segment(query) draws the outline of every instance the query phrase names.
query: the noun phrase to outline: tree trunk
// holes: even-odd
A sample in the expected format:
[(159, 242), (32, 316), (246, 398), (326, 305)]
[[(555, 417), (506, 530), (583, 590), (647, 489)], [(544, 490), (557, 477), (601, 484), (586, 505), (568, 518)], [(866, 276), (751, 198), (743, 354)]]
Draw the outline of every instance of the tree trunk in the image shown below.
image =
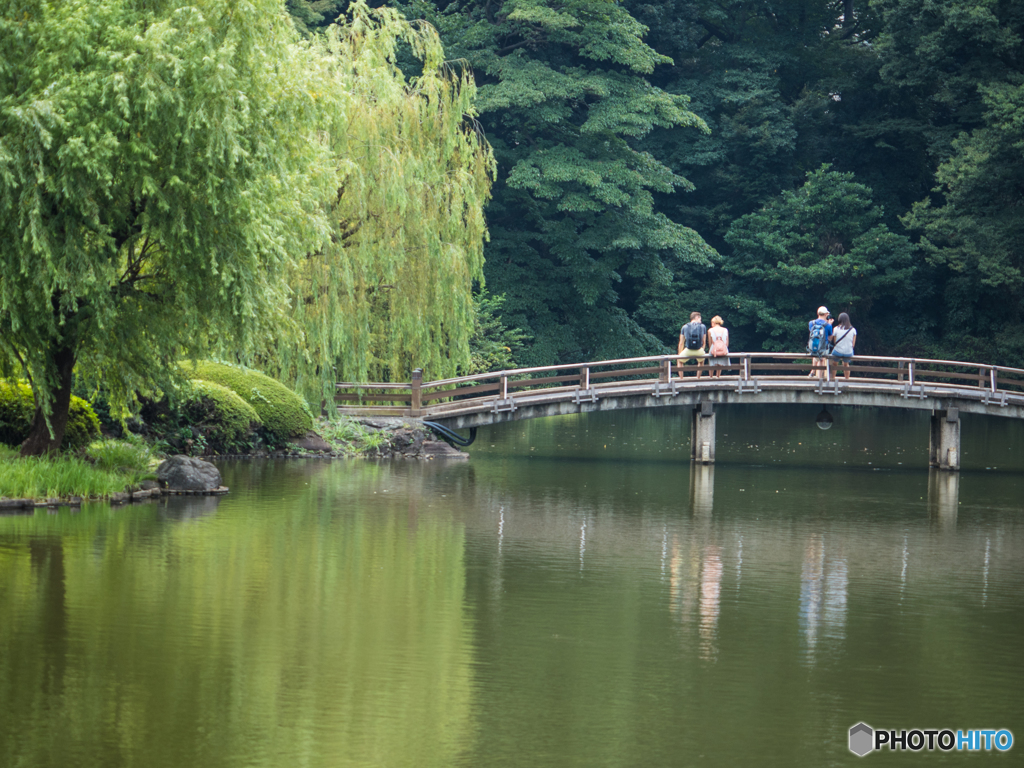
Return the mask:
[(34, 419), (27, 438), (21, 445), (21, 456), (41, 455), (58, 451), (62, 443), (68, 422), (75, 357), (75, 351), (69, 347), (62, 347), (54, 353), (53, 360), (57, 373), (57, 387), (54, 391), (50, 420), (53, 430), (52, 438), (42, 410), (37, 403)]

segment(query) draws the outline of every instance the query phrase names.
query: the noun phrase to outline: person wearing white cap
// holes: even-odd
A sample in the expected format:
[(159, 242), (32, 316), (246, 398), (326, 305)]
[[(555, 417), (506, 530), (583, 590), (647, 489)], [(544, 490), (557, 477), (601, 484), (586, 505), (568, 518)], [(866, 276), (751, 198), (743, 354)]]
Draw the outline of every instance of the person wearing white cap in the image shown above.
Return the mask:
[(826, 357), (828, 353), (828, 341), (832, 334), (831, 317), (828, 310), (825, 306), (820, 306), (817, 311), (817, 317), (808, 323), (809, 333), (809, 338), (807, 350), (812, 357), (812, 369), (808, 377), (812, 378), (816, 376), (820, 379), (828, 379), (828, 363)]

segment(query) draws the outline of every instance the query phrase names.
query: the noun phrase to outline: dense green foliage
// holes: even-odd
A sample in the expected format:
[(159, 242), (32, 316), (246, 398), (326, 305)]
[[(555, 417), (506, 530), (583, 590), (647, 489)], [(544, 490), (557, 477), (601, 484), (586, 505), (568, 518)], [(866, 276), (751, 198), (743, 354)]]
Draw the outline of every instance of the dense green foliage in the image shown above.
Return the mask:
[[(740, 2), (736, 0), (627, 0), (622, 3), (523, 0), (450, 2), (419, 0), (400, 6), (435, 23), (447, 50), (470, 60), (480, 86), (480, 117), (499, 162), (499, 177), (487, 215), (492, 238), (486, 250), (488, 289), (508, 296), (501, 317), (532, 335), (522, 361), (541, 364), (671, 347), (690, 310), (723, 315), (741, 349), (800, 349), (802, 328), (819, 304), (850, 313), (863, 332), (859, 350), (961, 356), (1024, 366), (1024, 281), (1021, 277), (1024, 136), (1021, 132), (1024, 79), (1024, 6), (1002, 0), (796, 0)], [(679, 236), (657, 242), (658, 231)]]
[[(0, 443), (15, 446), (21, 444), (29, 433), (35, 410), (35, 405), (31, 388), (25, 383), (18, 382), (0, 381)], [(68, 451), (77, 449), (87, 445), (100, 436), (100, 423), (90, 404), (81, 398), (71, 396), (69, 414), (63, 445), (63, 448)]]
[(416, 2), (401, 6), (411, 15), (422, 15), (438, 27), (448, 55), (464, 57), (472, 67), (479, 87), (478, 109), (499, 166), (499, 180), (487, 212), (490, 237), (485, 271), (490, 290), (506, 296), (504, 319), (534, 337), (521, 359), (527, 364), (598, 355), (617, 356), (659, 349), (659, 344), (623, 310), (623, 298), (640, 285), (669, 280), (674, 263), (706, 263), (712, 252), (695, 233), (654, 208), (654, 195), (689, 189), (689, 183), (654, 156), (637, 149), (641, 139), (655, 131), (678, 128), (699, 134), (705, 124), (689, 110), (687, 98), (653, 87), (646, 76), (670, 60), (643, 42), (644, 29), (619, 3), (584, 1), (509, 0), (453, 4)]
[[(225, 387), (239, 396), (244, 403), (249, 405), (258, 417), (254, 422), (262, 425), (272, 437), (281, 440), (303, 434), (312, 428), (312, 417), (305, 401), (297, 394), (279, 382), (257, 371), (215, 362), (203, 361), (183, 366), (190, 376)], [(239, 425), (249, 417), (247, 410), (239, 413), (236, 420)], [(199, 389), (203, 394), (212, 395), (213, 388)], [(219, 406), (229, 408), (231, 404), (222, 400)]]
[(512, 369), (519, 366), (519, 360), (529, 340), (527, 334), (520, 329), (507, 327), (500, 315), (505, 302), (504, 296), (494, 296), (485, 290), (474, 297), (474, 328), (469, 340), (471, 355), (471, 365), (459, 372), (464, 376), (492, 371)]
[(209, 381), (193, 380), (186, 389), (183, 399), (177, 409), (179, 418), (193, 434), (193, 440), (201, 436), (204, 446), (215, 452), (231, 451), (250, 441), (254, 433), (263, 423), (255, 409), (234, 391), (223, 385)]
[(961, 343), (982, 359), (1024, 365), (1024, 212), (1021, 202), (1024, 198), (1024, 73), (1011, 82), (982, 88), (986, 109), (983, 126), (954, 140), (952, 156), (938, 168), (937, 178), (942, 195), (935, 206), (927, 199), (916, 204), (904, 221), (908, 226), (922, 234), (921, 244), (931, 262), (945, 278), (937, 288), (944, 310), (940, 319), (943, 336), (959, 336)]
[[(640, 312), (654, 324), (687, 315), (690, 305), (727, 317), (734, 349), (748, 348), (758, 338), (767, 350), (797, 351), (807, 339), (807, 324), (819, 304), (826, 304), (835, 316), (844, 311), (857, 318), (859, 343), (877, 343), (884, 348), (894, 349), (893, 329), (903, 334), (910, 327), (922, 329), (920, 318), (907, 317), (901, 302), (918, 288), (915, 281), (916, 250), (905, 235), (891, 232), (885, 223), (882, 209), (872, 203), (871, 189), (853, 181), (854, 173), (837, 173), (825, 166), (809, 174), (802, 188), (780, 194), (761, 209), (736, 219), (724, 237), (734, 253), (715, 272), (707, 274), (700, 286), (686, 291), (648, 291)], [(678, 332), (678, 326), (668, 324), (663, 333)]]

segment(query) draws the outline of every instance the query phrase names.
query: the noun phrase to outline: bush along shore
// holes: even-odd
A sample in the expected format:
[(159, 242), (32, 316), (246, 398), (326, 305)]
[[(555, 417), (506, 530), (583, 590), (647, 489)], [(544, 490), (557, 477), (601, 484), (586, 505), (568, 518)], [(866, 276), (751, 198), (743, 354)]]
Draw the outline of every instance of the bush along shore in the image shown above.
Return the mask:
[(211, 461), (260, 457), (445, 459), (463, 459), (469, 457), (435, 436), (417, 420), (390, 417), (315, 419), (302, 397), (260, 372), (219, 363), (188, 364), (187, 374), (194, 377), (176, 396), (144, 401), (138, 416), (123, 424), (110, 418), (110, 409), (102, 397), (75, 397), (64, 450), (60, 455), (22, 458), (17, 447), (28, 432), (34, 407), (31, 391), (23, 382), (0, 381), (0, 509), (80, 504), (87, 500), (106, 500), (116, 503), (150, 498), (168, 492), (157, 479), (157, 466), (168, 456), (183, 455)]

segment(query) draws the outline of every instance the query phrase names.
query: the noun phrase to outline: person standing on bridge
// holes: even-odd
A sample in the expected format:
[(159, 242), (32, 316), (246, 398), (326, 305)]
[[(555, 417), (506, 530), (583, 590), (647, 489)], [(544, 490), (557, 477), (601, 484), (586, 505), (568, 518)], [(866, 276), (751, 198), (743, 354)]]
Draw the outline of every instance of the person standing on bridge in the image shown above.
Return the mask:
[(677, 353), (682, 359), (678, 362), (680, 379), (683, 375), (681, 366), (685, 363), (686, 359), (695, 358), (697, 362), (696, 378), (700, 378), (705, 355), (705, 349), (707, 338), (707, 328), (701, 321), (701, 312), (692, 312), (690, 316), (690, 322), (682, 326), (679, 339)]
[(850, 368), (850, 361), (854, 355), (854, 349), (857, 332), (852, 325), (848, 314), (844, 312), (839, 315), (838, 321), (831, 336), (832, 348), (832, 358), (837, 361), (836, 372), (838, 376), (839, 364), (843, 367), (844, 379), (849, 380), (851, 375)]
[(828, 365), (827, 361), (828, 347), (828, 341), (832, 334), (831, 317), (828, 310), (825, 306), (820, 306), (817, 311), (817, 318), (809, 322), (809, 339), (806, 351), (813, 357), (812, 368), (808, 378), (828, 379)]
[(728, 355), (729, 335), (728, 331), (724, 326), (724, 321), (717, 315), (711, 319), (711, 327), (708, 332), (708, 340), (710, 345), (709, 376), (713, 378), (720, 378), (723, 366), (728, 366), (730, 362)]

